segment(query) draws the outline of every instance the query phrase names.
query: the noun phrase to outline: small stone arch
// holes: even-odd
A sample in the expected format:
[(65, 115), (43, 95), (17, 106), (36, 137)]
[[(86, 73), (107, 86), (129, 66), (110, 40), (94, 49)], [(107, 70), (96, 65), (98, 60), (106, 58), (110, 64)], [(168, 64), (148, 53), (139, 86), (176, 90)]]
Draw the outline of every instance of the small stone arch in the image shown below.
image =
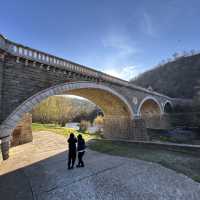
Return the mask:
[(173, 105), (171, 101), (168, 100), (164, 102), (163, 107), (163, 112), (165, 113), (169, 113), (173, 112)]
[[(101, 91), (103, 95), (104, 94), (111, 95), (107, 97), (113, 97), (117, 99), (119, 104), (117, 108), (122, 112), (123, 112), (121, 116), (116, 116), (120, 113), (115, 112), (113, 116), (111, 112), (109, 112), (109, 108), (106, 110), (107, 114), (106, 119), (110, 120), (114, 120), (115, 124), (118, 124), (117, 119), (118, 117), (121, 121), (120, 125), (121, 124), (123, 124), (129, 118), (131, 121), (134, 117), (134, 114), (132, 108), (127, 100), (120, 94), (114, 90), (104, 85), (96, 84), (98, 83), (79, 82), (75, 82), (73, 83), (67, 83), (56, 85), (41, 91), (30, 97), (26, 100), (13, 111), (2, 124), (0, 128), (0, 136), (1, 138), (10, 136), (15, 127), (22, 117), (24, 113), (26, 113), (32, 110), (32, 108), (43, 100), (50, 96), (61, 94), (66, 93), (64, 92), (69, 92), (69, 94), (77, 94), (79, 95), (87, 98), (87, 93), (88, 95), (90, 91), (95, 90)], [(87, 91), (84, 96), (81, 92), (83, 89)], [(76, 93), (72, 92), (76, 90)], [(112, 103), (112, 101), (110, 98), (110, 102)], [(102, 98), (106, 98), (106, 97), (102, 97)], [(107, 101), (109, 102), (109, 98)], [(103, 109), (101, 105), (100, 107)], [(108, 106), (111, 107), (111, 105)], [(119, 107), (121, 106), (122, 108)]]
[(141, 118), (141, 110), (143, 106), (146, 102), (150, 101), (155, 105), (157, 106), (161, 116), (163, 114), (163, 110), (161, 105), (157, 99), (155, 97), (151, 96), (149, 96), (145, 97), (140, 103), (137, 111), (137, 116), (140, 116)]

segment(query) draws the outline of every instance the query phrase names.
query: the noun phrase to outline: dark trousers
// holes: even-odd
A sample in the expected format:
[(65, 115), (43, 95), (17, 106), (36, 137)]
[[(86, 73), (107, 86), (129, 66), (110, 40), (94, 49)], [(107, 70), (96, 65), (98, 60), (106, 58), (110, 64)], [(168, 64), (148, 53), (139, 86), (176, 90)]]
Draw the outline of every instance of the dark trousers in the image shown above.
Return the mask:
[(84, 151), (82, 152), (78, 152), (78, 166), (80, 167), (84, 167), (83, 157), (85, 152)]
[(69, 152), (68, 157), (68, 169), (70, 169), (74, 167), (74, 165), (76, 158), (76, 152)]

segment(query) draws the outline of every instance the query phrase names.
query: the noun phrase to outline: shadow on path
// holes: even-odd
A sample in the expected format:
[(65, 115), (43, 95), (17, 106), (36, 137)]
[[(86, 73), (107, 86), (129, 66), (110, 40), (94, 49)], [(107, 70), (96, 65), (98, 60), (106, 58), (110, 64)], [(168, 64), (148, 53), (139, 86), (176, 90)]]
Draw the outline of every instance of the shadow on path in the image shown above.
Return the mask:
[[(12, 156), (10, 160), (6, 161), (1, 164), (0, 174), (0, 199), (5, 200), (72, 200), (94, 200), (98, 199), (109, 200), (157, 200), (162, 199), (169, 200), (173, 199), (180, 200), (200, 200), (200, 185), (187, 177), (165, 168), (157, 164), (140, 160), (108, 155), (88, 150), (85, 157), (86, 168), (78, 168), (71, 170), (67, 170), (67, 150), (62, 148), (66, 145), (65, 140), (62, 144), (57, 140), (66, 139), (62, 137), (55, 141), (56, 135), (52, 141), (52, 137), (47, 145), (37, 147), (37, 141), (32, 144), (22, 146), (18, 149), (19, 153)], [(51, 151), (52, 146), (53, 150)]]

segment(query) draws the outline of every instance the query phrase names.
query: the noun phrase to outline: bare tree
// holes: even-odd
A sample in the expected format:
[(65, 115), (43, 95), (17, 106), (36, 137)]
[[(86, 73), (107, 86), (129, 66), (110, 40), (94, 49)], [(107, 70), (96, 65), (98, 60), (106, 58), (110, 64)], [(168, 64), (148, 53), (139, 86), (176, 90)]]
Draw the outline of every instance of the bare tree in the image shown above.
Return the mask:
[(174, 59), (175, 61), (179, 56), (180, 54), (177, 52), (176, 52), (172, 55)]
[(196, 53), (197, 52), (193, 49), (190, 51), (191, 55), (195, 55)]
[(52, 96), (43, 101), (32, 110), (33, 121), (35, 122), (48, 123), (57, 123), (63, 126), (68, 122), (73, 120), (74, 119), (78, 116), (79, 116), (80, 120), (85, 118), (83, 117), (90, 115), (90, 113), (94, 112), (95, 108), (95, 104), (92, 103), (88, 101), (83, 100), (79, 100), (70, 98), (66, 98), (65, 96)]

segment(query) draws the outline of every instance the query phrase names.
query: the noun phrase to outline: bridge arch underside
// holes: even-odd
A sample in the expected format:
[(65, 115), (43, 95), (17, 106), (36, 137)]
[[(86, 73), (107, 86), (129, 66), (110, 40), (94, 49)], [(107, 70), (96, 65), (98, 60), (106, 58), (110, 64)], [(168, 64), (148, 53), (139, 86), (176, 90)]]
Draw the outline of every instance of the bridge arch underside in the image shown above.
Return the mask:
[(67, 92), (65, 94), (77, 95), (78, 96), (83, 97), (91, 101), (97, 105), (103, 111), (104, 115), (104, 133), (103, 133), (105, 137), (110, 138), (116, 137), (119, 138), (127, 138), (129, 135), (129, 130), (128, 126), (132, 118), (132, 114), (127, 105), (118, 97), (107, 91), (99, 89), (95, 89), (91, 88), (89, 89), (85, 88), (87, 89), (78, 89)]
[(160, 121), (162, 113), (163, 113), (160, 105), (159, 102), (158, 102), (153, 99), (146, 99), (141, 105), (139, 109), (139, 113), (140, 117), (144, 120), (147, 128), (156, 128), (160, 127), (161, 123), (161, 121)]
[(159, 106), (158, 103), (151, 99), (149, 99), (145, 101), (142, 105), (140, 109), (140, 114), (142, 118), (150, 118), (152, 117), (161, 115), (161, 111)]
[(4, 122), (1, 126), (0, 133), (0, 138), (7, 137), (11, 135), (18, 122), (19, 122), (24, 114), (31, 111), (35, 106), (43, 100), (50, 96), (64, 94), (68, 94), (80, 96), (88, 99), (93, 102), (103, 110), (104, 116), (104, 134), (106, 138), (130, 138), (134, 135), (131, 133), (132, 129), (130, 128), (130, 124), (133, 120), (133, 112), (131, 107), (124, 97), (119, 94), (115, 91), (105, 86), (94, 83), (82, 83), (76, 82), (78, 83), (68, 83), (55, 86), (42, 91), (29, 98), (14, 110)]

